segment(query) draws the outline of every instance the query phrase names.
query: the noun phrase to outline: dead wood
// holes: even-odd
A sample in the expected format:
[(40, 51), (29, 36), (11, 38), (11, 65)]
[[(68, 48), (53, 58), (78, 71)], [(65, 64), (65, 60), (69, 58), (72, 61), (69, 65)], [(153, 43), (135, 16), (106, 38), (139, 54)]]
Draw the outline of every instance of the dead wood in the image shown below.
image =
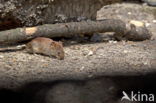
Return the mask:
[[(92, 21), (74, 22), (69, 23), (53, 24), (47, 24), (39, 26), (26, 28), (20, 28), (4, 31), (0, 32), (0, 43), (12, 43), (24, 41), (40, 36), (53, 38), (54, 37), (69, 37), (76, 34), (90, 34), (98, 32), (115, 32), (116, 34), (115, 36), (119, 38), (126, 37), (128, 37), (127, 39), (129, 39), (129, 37), (133, 40), (133, 38), (137, 40), (145, 40), (150, 38), (151, 36), (147, 29), (144, 27), (141, 28), (143, 29), (136, 30), (136, 28), (132, 27), (134, 28), (127, 27), (125, 23), (123, 21), (119, 20), (107, 19), (108, 20), (96, 21)], [(127, 36), (127, 35), (131, 35), (131, 36)], [(138, 38), (140, 39), (137, 39)]]
[(105, 5), (111, 4), (114, 3), (120, 2), (123, 0), (29, 0), (29, 2), (26, 0), (0, 0), (0, 30), (4, 30), (11, 29), (18, 27), (26, 26), (30, 27), (43, 24), (52, 23), (56, 20), (55, 16), (59, 14), (62, 14), (70, 18), (71, 17), (76, 17), (80, 16), (95, 20), (96, 18), (97, 11), (103, 7)]

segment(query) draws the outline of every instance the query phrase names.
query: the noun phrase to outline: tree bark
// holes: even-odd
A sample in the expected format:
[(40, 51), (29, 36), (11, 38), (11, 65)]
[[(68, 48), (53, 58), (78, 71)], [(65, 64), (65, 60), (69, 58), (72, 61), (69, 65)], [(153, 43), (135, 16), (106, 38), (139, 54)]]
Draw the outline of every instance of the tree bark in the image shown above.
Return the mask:
[(90, 19), (96, 19), (96, 15), (97, 11), (105, 5), (118, 2), (120, 2), (123, 0), (28, 0), (30, 1), (24, 0), (0, 0), (0, 30), (4, 30), (13, 29), (13, 28), (26, 26), (29, 27), (44, 24), (50, 24), (54, 22), (55, 18), (56, 15), (61, 14), (62, 14), (68, 17), (76, 17), (80, 16), (89, 18)]
[[(130, 37), (128, 35), (134, 34), (132, 36), (135, 36), (135, 38), (141, 38), (141, 40), (149, 39), (151, 35), (150, 34), (147, 29), (145, 32), (146, 27), (140, 30), (136, 30), (133, 26), (133, 29), (129, 28), (127, 28), (125, 23), (120, 20), (112, 20), (106, 19), (108, 20), (98, 21), (92, 21), (74, 22), (69, 23), (53, 24), (47, 24), (40, 26), (25, 28), (20, 28), (4, 31), (0, 32), (0, 43), (12, 43), (24, 41), (35, 38), (36, 37), (42, 36), (43, 37), (48, 37), (52, 38), (57, 37), (69, 37), (76, 34), (90, 34), (100, 32), (98, 33), (105, 32), (114, 32), (116, 33), (116, 37)], [(130, 35), (131, 39), (132, 37)]]

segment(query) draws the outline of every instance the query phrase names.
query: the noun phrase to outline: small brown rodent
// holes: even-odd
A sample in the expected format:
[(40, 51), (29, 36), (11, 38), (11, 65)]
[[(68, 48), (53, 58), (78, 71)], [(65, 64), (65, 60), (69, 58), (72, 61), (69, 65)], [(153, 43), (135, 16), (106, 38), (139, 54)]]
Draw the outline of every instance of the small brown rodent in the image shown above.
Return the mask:
[(64, 59), (64, 51), (63, 47), (62, 42), (53, 41), (52, 39), (43, 37), (38, 37), (34, 39), (25, 45), (22, 45), (14, 47), (4, 47), (0, 48), (0, 52), (13, 51), (15, 51), (24, 49), (27, 51), (25, 52), (36, 54), (41, 54), (46, 55), (52, 57), (56, 57), (56, 58), (61, 60)]
[(61, 60), (64, 59), (64, 51), (63, 47), (62, 42), (58, 42), (54, 41), (51, 39), (43, 37), (38, 37), (34, 39), (33, 40), (26, 44), (26, 51), (30, 53), (33, 53), (46, 55), (52, 57), (56, 57), (56, 58)]

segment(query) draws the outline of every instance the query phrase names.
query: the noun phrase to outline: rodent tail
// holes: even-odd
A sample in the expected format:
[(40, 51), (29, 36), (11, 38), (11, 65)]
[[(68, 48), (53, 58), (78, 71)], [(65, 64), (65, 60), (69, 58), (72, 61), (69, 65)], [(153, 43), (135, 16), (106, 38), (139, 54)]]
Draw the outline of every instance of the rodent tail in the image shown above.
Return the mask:
[(9, 50), (9, 52), (13, 51), (17, 51), (22, 50), (26, 48), (26, 45), (24, 44), (22, 45), (15, 46), (7, 47), (0, 47), (0, 52), (8, 52)]

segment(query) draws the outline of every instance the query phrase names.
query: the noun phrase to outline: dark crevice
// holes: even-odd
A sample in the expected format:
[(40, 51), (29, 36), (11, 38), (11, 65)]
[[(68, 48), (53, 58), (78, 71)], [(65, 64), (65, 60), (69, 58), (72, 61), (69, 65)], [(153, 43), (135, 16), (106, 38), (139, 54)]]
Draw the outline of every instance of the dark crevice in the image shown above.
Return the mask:
[[(52, 90), (52, 92), (54, 92), (56, 96), (54, 97), (59, 97), (60, 95), (64, 98), (63, 96), (69, 95), (71, 93), (75, 94), (75, 91), (81, 91), (77, 93), (80, 93), (85, 98), (86, 95), (88, 95), (87, 99), (95, 98), (98, 102), (98, 99), (102, 98), (106, 98), (101, 100), (102, 101), (110, 103), (114, 103), (121, 99), (122, 95), (122, 91), (127, 91), (125, 92), (129, 93), (132, 91), (134, 91), (136, 93), (140, 92), (141, 93), (151, 94), (156, 94), (156, 84), (153, 82), (156, 81), (156, 74), (154, 73), (152, 74), (150, 74), (142, 76), (127, 76), (107, 77), (101, 77), (84, 81), (65, 81), (45, 82), (36, 82), (30, 83), (22, 87), (15, 91), (6, 89), (1, 89), (0, 92), (0, 101), (6, 101), (2, 103), (6, 103), (14, 102), (19, 103), (50, 103), (46, 101), (47, 97), (47, 93)], [(59, 87), (60, 91), (66, 91), (65, 95), (57, 94), (57, 86)], [(116, 88), (115, 89), (111, 91), (108, 91), (108, 88), (112, 86)], [(65, 87), (66, 88), (62, 89), (64, 85)], [(137, 102), (135, 103), (139, 103), (141, 102)], [(60, 101), (62, 100), (57, 100)], [(54, 103), (56, 102), (51, 102)], [(73, 88), (73, 92), (72, 90)], [(69, 94), (68, 92), (69, 90)]]
[(8, 17), (4, 19), (0, 18), (0, 31), (9, 30), (10, 29), (14, 29), (18, 27), (22, 27), (22, 26), (21, 22), (11, 17)]

